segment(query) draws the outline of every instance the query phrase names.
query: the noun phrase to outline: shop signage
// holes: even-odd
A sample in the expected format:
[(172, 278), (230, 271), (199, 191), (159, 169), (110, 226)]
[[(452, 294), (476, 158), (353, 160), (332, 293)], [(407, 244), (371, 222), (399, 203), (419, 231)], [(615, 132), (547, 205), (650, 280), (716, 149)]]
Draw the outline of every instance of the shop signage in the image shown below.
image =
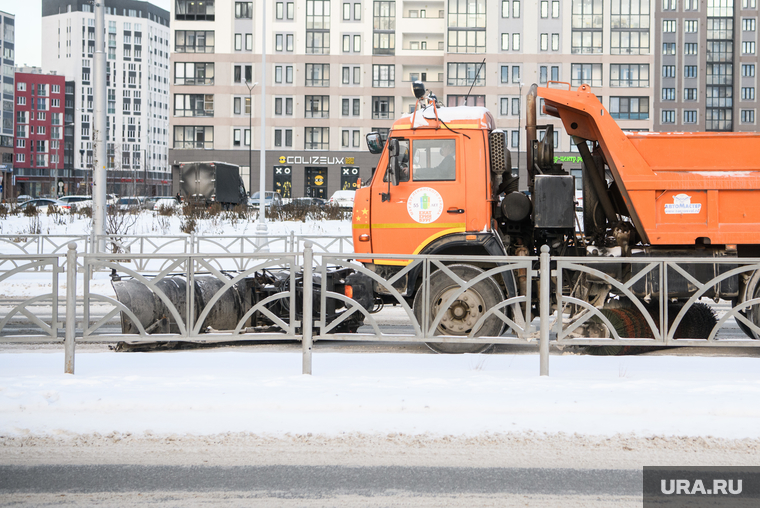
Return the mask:
[(279, 156), (278, 160), (280, 164), (295, 164), (314, 165), (318, 164), (325, 165), (339, 165), (348, 164), (350, 165), (355, 164), (355, 157), (338, 157), (316, 156)]

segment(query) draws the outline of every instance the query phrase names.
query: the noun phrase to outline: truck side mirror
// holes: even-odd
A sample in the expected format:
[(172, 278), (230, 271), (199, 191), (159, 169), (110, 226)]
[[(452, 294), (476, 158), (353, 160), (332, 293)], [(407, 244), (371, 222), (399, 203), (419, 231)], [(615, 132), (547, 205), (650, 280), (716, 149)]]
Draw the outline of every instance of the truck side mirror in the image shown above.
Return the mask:
[(399, 143), (397, 139), (391, 139), (389, 142), (389, 181), (393, 186), (397, 186), (399, 183), (400, 166), (399, 161)]
[(367, 146), (371, 154), (380, 154), (383, 148), (383, 144), (382, 139), (380, 133), (376, 132), (371, 132), (366, 135)]

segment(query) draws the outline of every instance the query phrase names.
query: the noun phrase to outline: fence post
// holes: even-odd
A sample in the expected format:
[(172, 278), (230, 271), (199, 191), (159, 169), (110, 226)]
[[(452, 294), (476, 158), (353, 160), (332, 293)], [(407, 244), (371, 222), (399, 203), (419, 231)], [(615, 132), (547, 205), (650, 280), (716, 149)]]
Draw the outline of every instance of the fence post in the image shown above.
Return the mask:
[(312, 375), (312, 360), (313, 308), (313, 258), (312, 241), (304, 241), (303, 270), (303, 297), (302, 330), (303, 334), (302, 343), (303, 353), (302, 374)]
[(295, 234), (293, 230), (291, 230), (290, 233), (290, 237), (289, 242), (290, 252), (292, 253), (296, 252), (295, 241)]
[(68, 246), (66, 272), (67, 276), (66, 293), (66, 320), (64, 344), (65, 356), (65, 373), (70, 374), (74, 374), (74, 367), (76, 320), (76, 287), (77, 265), (77, 247), (75, 242), (71, 242)]
[(539, 343), (540, 365), (540, 376), (549, 376), (549, 356), (550, 312), (550, 303), (551, 299), (550, 290), (551, 282), (549, 246), (544, 244), (541, 248), (540, 261), (540, 290), (539, 294), (540, 302), (540, 339)]

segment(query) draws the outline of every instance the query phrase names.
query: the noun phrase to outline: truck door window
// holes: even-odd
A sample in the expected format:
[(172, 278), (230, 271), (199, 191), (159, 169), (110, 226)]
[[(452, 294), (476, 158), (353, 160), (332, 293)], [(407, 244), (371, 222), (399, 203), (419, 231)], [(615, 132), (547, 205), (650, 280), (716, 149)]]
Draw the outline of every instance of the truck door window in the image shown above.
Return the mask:
[(453, 139), (437, 139), (435, 140), (418, 140), (413, 143), (413, 177), (414, 181), (422, 181), (445, 180), (452, 181), (456, 179), (456, 141)]
[[(401, 172), (399, 176), (399, 182), (409, 182), (409, 155), (410, 151), (409, 140), (403, 139), (399, 139), (399, 146), (400, 160)], [(383, 182), (389, 182), (389, 177), (388, 170), (390, 166), (390, 159), (383, 178)]]

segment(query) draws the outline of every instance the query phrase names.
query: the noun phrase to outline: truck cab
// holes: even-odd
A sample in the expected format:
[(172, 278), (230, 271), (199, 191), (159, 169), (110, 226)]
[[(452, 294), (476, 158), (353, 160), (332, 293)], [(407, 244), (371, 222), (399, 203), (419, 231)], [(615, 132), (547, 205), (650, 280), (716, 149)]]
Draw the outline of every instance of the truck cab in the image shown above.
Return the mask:
[[(495, 129), (494, 119), (488, 109), (477, 107), (436, 108), (432, 106), (403, 117), (394, 123), (376, 171), (368, 185), (361, 188), (356, 193), (353, 220), (354, 247), (357, 254), (383, 253), (388, 254), (505, 254), (504, 247), (491, 227), (493, 198), (492, 179), (489, 170), (489, 133)], [(405, 266), (408, 260), (364, 260), (370, 264)], [(370, 146), (379, 140), (369, 139)]]

